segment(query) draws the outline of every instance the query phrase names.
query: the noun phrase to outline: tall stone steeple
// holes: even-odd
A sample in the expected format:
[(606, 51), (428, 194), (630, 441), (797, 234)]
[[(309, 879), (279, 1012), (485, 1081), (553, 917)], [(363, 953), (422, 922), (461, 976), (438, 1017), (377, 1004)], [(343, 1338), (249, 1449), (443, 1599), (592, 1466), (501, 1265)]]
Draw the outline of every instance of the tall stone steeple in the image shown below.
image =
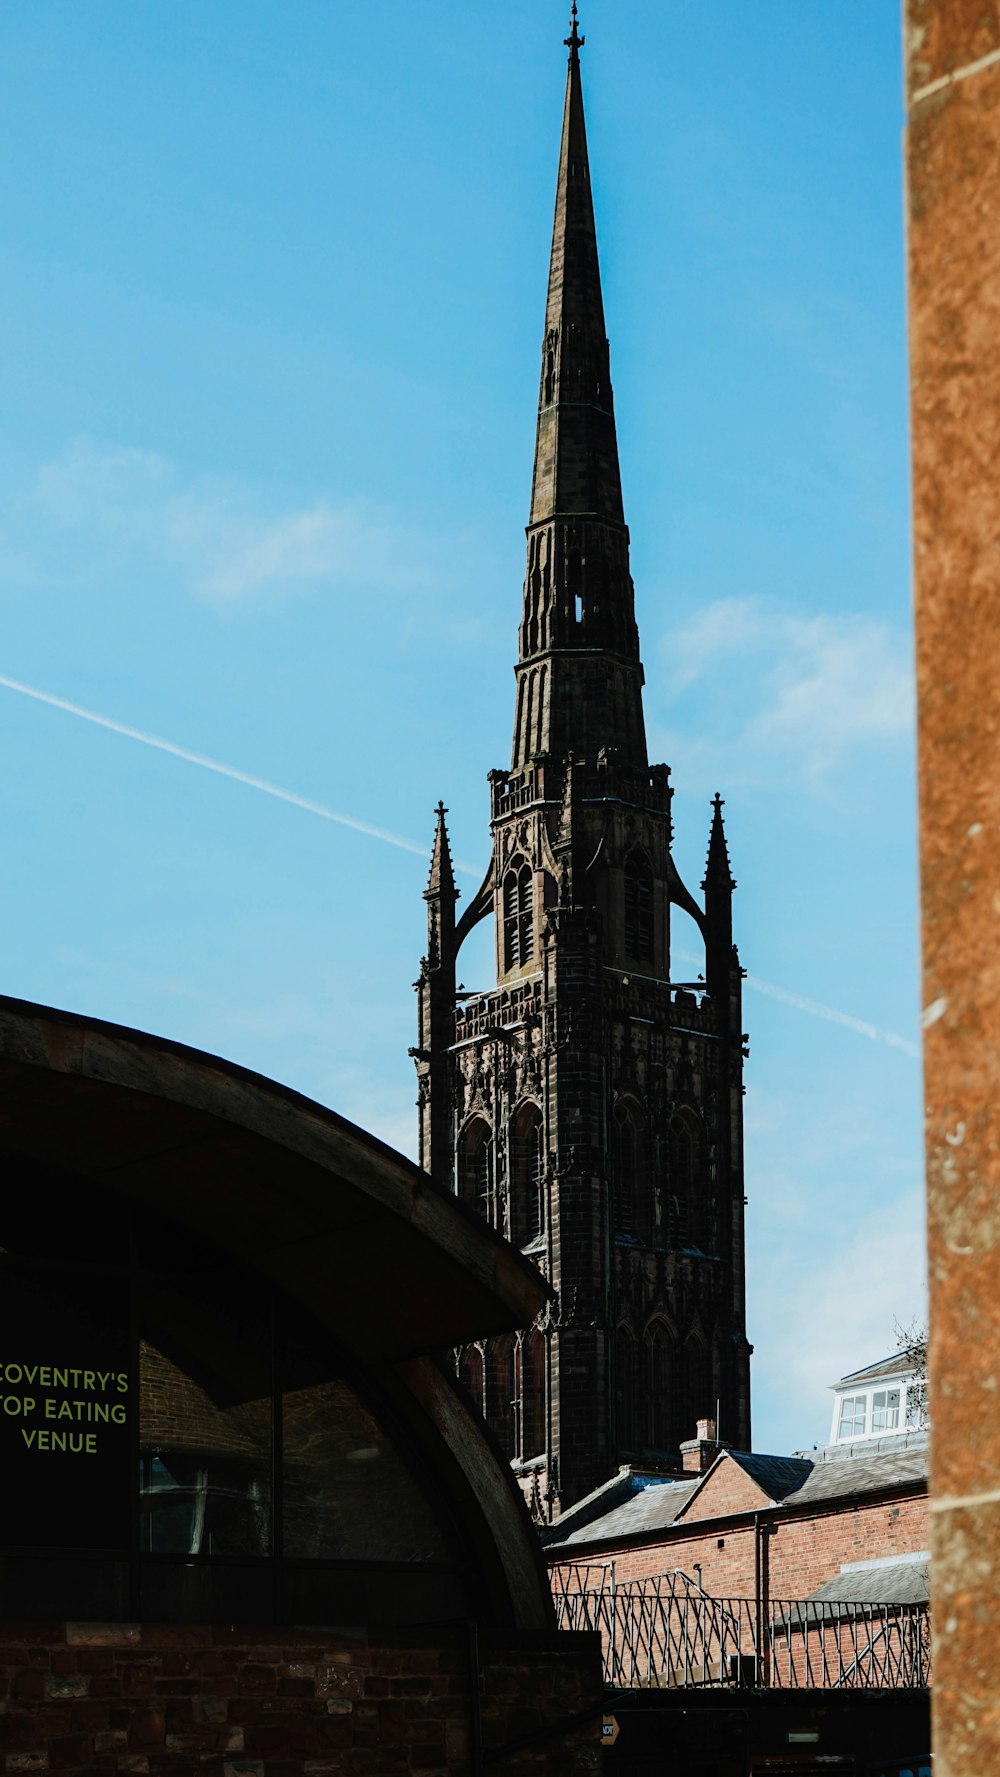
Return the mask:
[(580, 38), (574, 13), (571, 34), (547, 297), (517, 682), (518, 686), (512, 769), (517, 770), (538, 755), (614, 748), (634, 766), (647, 763), (641, 700), (642, 675), (629, 564), (629, 538), (624, 521), (607, 336), (605, 326), (580, 74)]
[[(749, 1448), (749, 1352), (744, 1328), (741, 973), (732, 938), (733, 881), (716, 797), (702, 906), (684, 886), (673, 861), (669, 770), (647, 762), (641, 698), (643, 683), (623, 509), (580, 75), (580, 36), (574, 3), (548, 285), (510, 769), (490, 772), (492, 855), (482, 885), (459, 921), (440, 806), (428, 901), (428, 949), (419, 980), (420, 1044), (417, 1050), (422, 1163), (536, 1261), (553, 1288), (552, 1306), (533, 1328), (459, 1353), (460, 1368), (540, 1518), (552, 1518), (632, 1458), (671, 1470), (700, 1418), (720, 1417), (725, 1441)], [(497, 987), (456, 997), (456, 956), (469, 930), (491, 913), (495, 920)], [(670, 908), (694, 921), (688, 941), (704, 945), (705, 966), (696, 981), (671, 981)]]

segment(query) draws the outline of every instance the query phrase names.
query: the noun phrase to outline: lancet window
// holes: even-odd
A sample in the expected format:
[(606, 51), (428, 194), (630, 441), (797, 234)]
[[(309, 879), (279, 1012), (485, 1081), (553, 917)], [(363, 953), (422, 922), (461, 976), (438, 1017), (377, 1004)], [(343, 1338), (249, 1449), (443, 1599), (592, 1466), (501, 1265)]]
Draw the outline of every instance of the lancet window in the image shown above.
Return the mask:
[(514, 1132), (514, 1163), (515, 1167), (513, 1217), (515, 1236), (523, 1246), (544, 1235), (546, 1222), (546, 1158), (543, 1120), (539, 1107), (530, 1103), (517, 1113)]
[(464, 1202), (493, 1224), (496, 1220), (494, 1180), (494, 1158), (492, 1132), (484, 1118), (475, 1118), (466, 1128), (462, 1135), (459, 1152), (459, 1194)]
[(532, 872), (529, 865), (523, 861), (514, 863), (504, 877), (502, 898), (503, 904), (503, 962), (505, 971), (518, 967), (532, 960), (534, 952), (533, 887)]
[(619, 1446), (626, 1451), (636, 1449), (635, 1400), (635, 1352), (634, 1341), (627, 1328), (619, 1327), (617, 1331), (615, 1350), (616, 1399)]
[(626, 957), (629, 963), (638, 968), (651, 969), (654, 961), (653, 880), (651, 865), (644, 852), (635, 848), (626, 858), (624, 880), (624, 929)]

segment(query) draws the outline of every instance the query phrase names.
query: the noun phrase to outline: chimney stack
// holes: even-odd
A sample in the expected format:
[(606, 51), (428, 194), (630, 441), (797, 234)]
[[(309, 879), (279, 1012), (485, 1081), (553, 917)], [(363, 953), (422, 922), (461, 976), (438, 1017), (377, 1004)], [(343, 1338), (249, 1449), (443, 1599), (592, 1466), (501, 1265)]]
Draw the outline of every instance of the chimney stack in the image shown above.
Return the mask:
[(680, 1445), (684, 1473), (698, 1474), (706, 1472), (721, 1451), (729, 1446), (716, 1438), (716, 1421), (712, 1419), (701, 1419), (696, 1422), (696, 1434), (694, 1439), (685, 1442)]

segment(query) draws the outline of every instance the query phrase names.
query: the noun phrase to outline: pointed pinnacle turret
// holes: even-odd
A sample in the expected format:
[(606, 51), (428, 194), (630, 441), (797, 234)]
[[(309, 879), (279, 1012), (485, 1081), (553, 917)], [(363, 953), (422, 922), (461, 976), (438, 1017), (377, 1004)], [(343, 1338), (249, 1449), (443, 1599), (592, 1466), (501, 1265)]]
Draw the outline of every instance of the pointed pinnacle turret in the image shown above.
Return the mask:
[(453, 902), (459, 898), (455, 883), (448, 833), (444, 818), (448, 811), (440, 800), (436, 812), (437, 818), (428, 883), (424, 898), (435, 896), (450, 897)]
[(713, 799), (713, 816), (711, 828), (705, 878), (702, 883), (703, 890), (722, 888), (731, 891), (737, 886), (732, 876), (726, 841), (722, 812), (724, 802), (718, 791)]

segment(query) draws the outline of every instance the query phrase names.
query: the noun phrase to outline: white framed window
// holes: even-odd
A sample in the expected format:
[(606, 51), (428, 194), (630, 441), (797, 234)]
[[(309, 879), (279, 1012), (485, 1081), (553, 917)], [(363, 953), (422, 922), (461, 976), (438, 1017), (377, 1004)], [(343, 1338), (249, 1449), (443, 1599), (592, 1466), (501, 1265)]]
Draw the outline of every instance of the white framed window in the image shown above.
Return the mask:
[(872, 1402), (871, 1431), (875, 1433), (896, 1431), (899, 1427), (900, 1419), (900, 1388), (893, 1388), (877, 1390), (873, 1393)]
[(837, 1436), (838, 1440), (865, 1435), (867, 1427), (867, 1395), (863, 1393), (843, 1397), (841, 1401)]

